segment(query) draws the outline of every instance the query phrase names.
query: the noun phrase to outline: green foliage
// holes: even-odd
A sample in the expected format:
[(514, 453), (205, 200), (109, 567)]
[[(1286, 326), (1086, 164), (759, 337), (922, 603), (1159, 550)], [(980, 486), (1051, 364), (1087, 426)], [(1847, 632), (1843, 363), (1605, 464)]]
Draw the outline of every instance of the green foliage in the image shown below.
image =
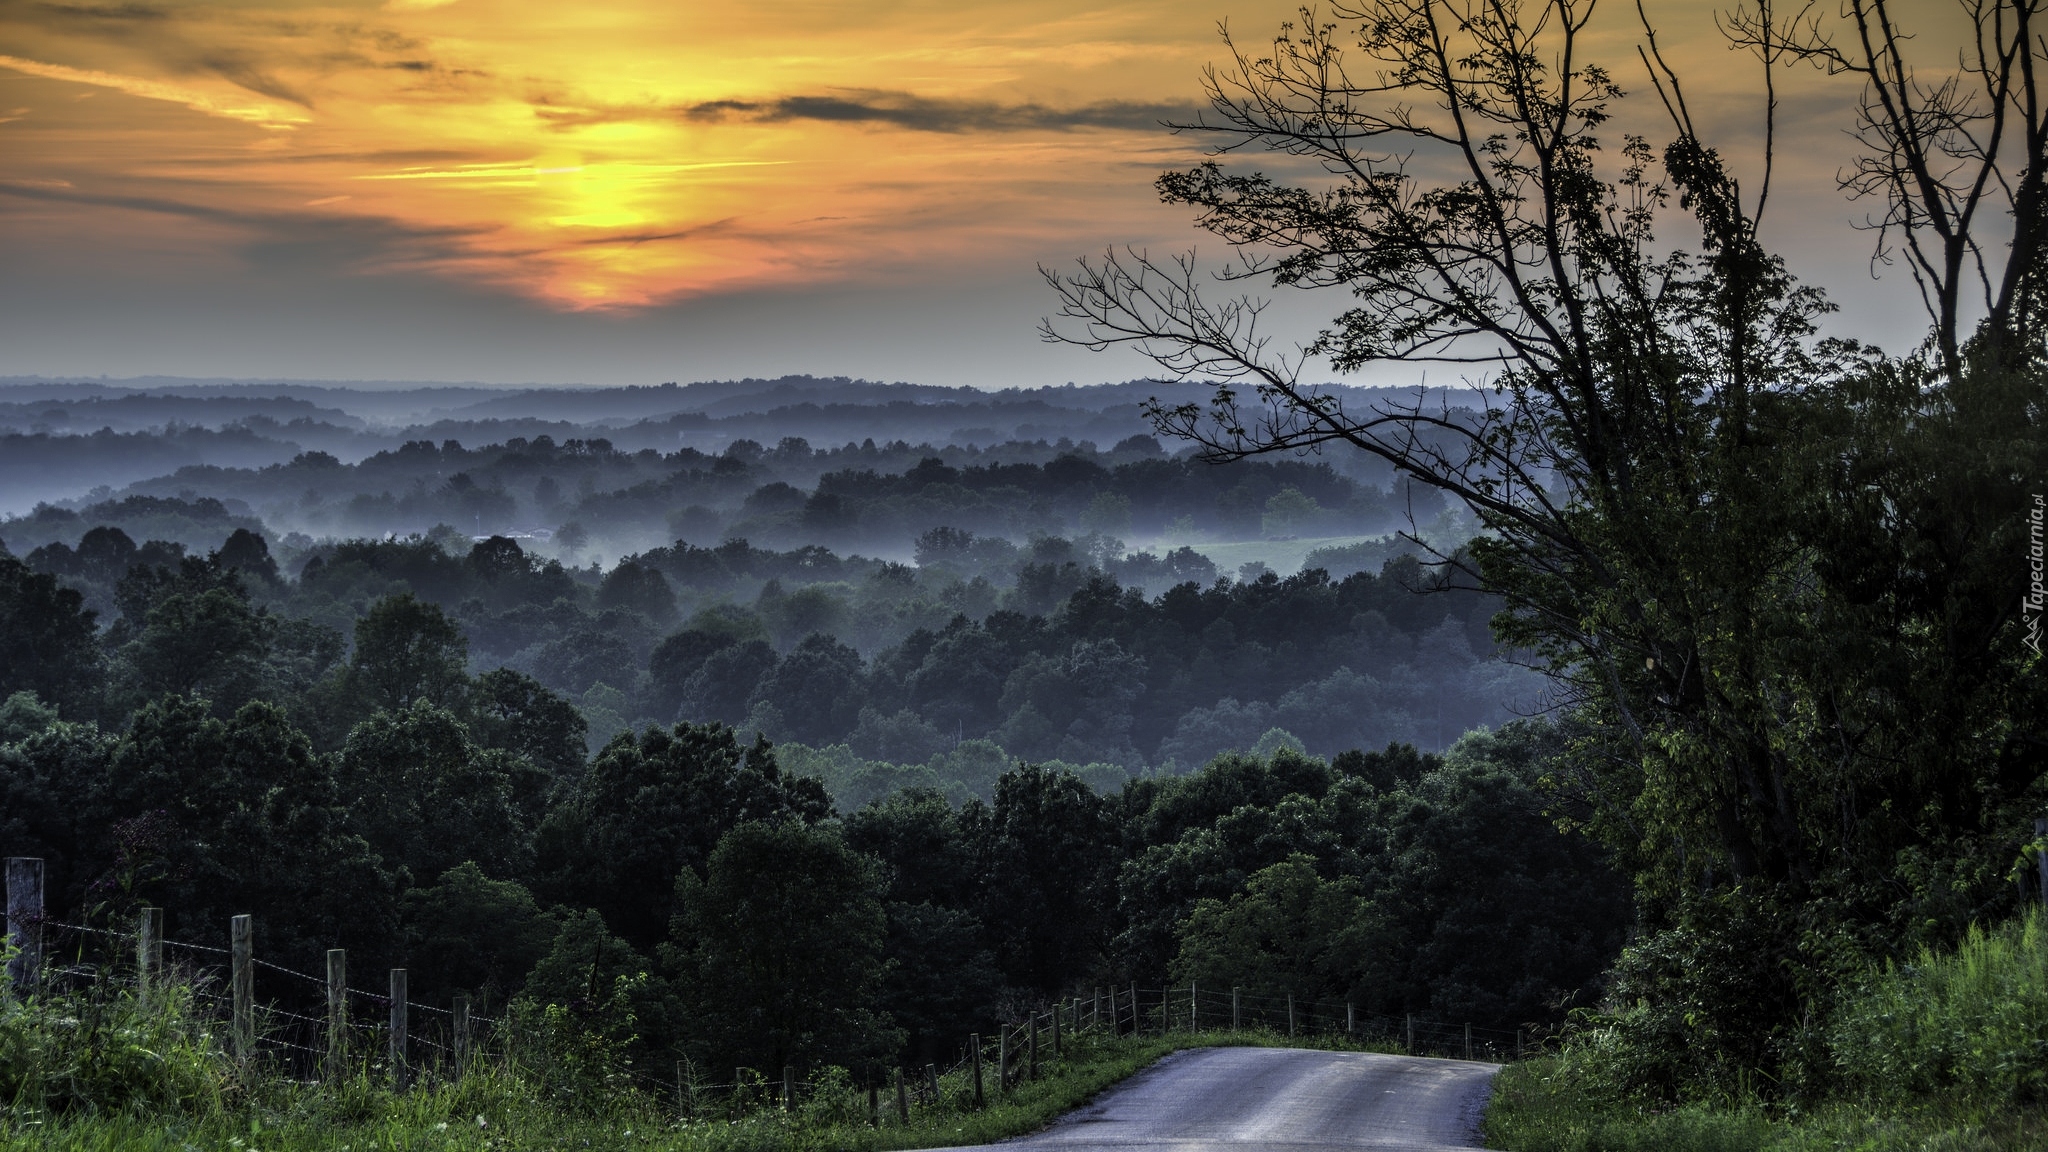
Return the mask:
[(814, 780), (786, 776), (765, 740), (743, 746), (734, 730), (715, 723), (623, 734), (604, 749), (549, 814), (540, 835), (541, 864), (550, 894), (600, 911), (608, 924), (638, 948), (648, 950), (667, 937), (678, 876), (686, 869), (701, 873), (720, 838), (741, 821), (792, 817), (815, 824), (832, 810), (822, 787)]
[(392, 867), (405, 867), (417, 878), (435, 877), (467, 860), (500, 877), (528, 874), (529, 830), (517, 803), (509, 757), (477, 748), (457, 715), (423, 697), (397, 710), (376, 712), (353, 727), (338, 757), (337, 780), (351, 807), (351, 824)]
[(509, 1026), (521, 1078), (544, 1106), (573, 1115), (600, 1115), (634, 1092), (629, 1052), (639, 1032), (632, 1002), (649, 979), (644, 971), (633, 976), (618, 975), (605, 982), (593, 977), (585, 995), (568, 1004), (522, 997), (511, 1003)]
[(1212, 898), (1199, 901), (1180, 929), (1180, 951), (1170, 972), (1174, 986), (1193, 983), (1215, 987), (1249, 987), (1268, 995), (1289, 994), (1305, 1002), (1348, 1000), (1359, 977), (1360, 962), (1377, 941), (1373, 916), (1355, 877), (1322, 880), (1309, 857), (1298, 855), (1252, 874), (1242, 889), (1223, 902)]
[(1993, 1113), (2048, 1105), (2048, 925), (2039, 911), (2032, 912), (1991, 932), (1973, 926), (1953, 951), (1924, 949), (1909, 963), (1890, 963), (1864, 986), (1847, 996), (1829, 1032), (1837, 1071), (1848, 1089), (1864, 1100), (1891, 1111), (1909, 1110), (1924, 1100), (1942, 1100), (1952, 1108)]
[(982, 916), (998, 945), (998, 956), (1011, 983), (1049, 995), (1057, 993), (1073, 972), (1085, 971), (1107, 944), (1109, 895), (1114, 881), (1113, 820), (1110, 808), (1073, 773), (1022, 764), (999, 780), (985, 829), (986, 875)]
[(47, 995), (18, 995), (0, 974), (0, 1101), (17, 1121), (77, 1114), (168, 1118), (217, 1114), (241, 1095), (235, 1064), (225, 1053), (212, 1024), (195, 1012), (192, 987), (171, 981), (143, 1001), (129, 991), (105, 987)]
[(528, 890), (515, 881), (489, 879), (474, 861), (466, 861), (442, 874), (435, 885), (411, 888), (403, 898), (415, 995), (439, 999), (439, 993), (458, 990), (478, 995), (482, 1004), (503, 1003), (552, 948), (560, 928), (556, 917), (542, 910)]
[(64, 709), (88, 709), (98, 690), (99, 654), (95, 639), (94, 613), (85, 608), (82, 595), (60, 585), (55, 576), (34, 572), (14, 556), (0, 554), (0, 696), (28, 690)]
[(371, 709), (399, 710), (419, 699), (446, 706), (458, 702), (467, 683), (467, 641), (439, 606), (406, 592), (381, 598), (356, 624), (350, 671), (351, 682)]
[(884, 882), (873, 860), (848, 849), (836, 829), (789, 819), (739, 823), (719, 839), (701, 877), (687, 869), (677, 876), (672, 942), (663, 952), (677, 971), (692, 1053), (715, 1067), (744, 1066), (773, 1072), (791, 1064), (839, 1063), (894, 1051), (901, 1038), (872, 1007), (882, 982), (886, 922), (882, 901)]

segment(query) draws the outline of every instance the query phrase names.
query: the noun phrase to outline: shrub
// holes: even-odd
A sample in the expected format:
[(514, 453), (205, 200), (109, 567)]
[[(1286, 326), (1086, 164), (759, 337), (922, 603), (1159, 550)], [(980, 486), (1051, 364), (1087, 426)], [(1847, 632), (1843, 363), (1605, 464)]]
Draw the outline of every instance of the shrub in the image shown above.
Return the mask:
[(2048, 949), (2048, 930), (2038, 912), (1988, 932), (1974, 926), (1953, 952), (1939, 954), (1924, 948), (1911, 964), (1889, 965), (1858, 993), (1848, 997), (1837, 1015), (1831, 1038), (1837, 1066), (1846, 1083), (1874, 1104), (1902, 1104), (1939, 1098), (1953, 1106), (1997, 1110), (2048, 1103)]
[(237, 1090), (236, 1069), (208, 1024), (195, 1013), (191, 986), (167, 983), (144, 1000), (128, 990), (99, 987), (77, 992), (0, 999), (0, 1104), (15, 1113), (211, 1116), (222, 1110)]

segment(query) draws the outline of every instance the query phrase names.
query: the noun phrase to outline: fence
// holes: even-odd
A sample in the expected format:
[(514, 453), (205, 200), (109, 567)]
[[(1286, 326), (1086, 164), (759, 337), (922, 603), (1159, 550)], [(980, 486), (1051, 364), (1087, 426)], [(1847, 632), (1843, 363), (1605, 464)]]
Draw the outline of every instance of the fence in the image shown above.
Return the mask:
[[(133, 932), (60, 922), (43, 914), (41, 859), (15, 857), (6, 859), (8, 982), (13, 989), (125, 983), (145, 999), (175, 976), (211, 1017), (227, 1023), (228, 1050), (245, 1072), (263, 1071), (306, 1082), (369, 1073), (387, 1078), (396, 1089), (456, 1079), (482, 1059), (507, 1067), (515, 1062), (516, 1035), (511, 1018), (483, 1015), (466, 995), (456, 995), (447, 1007), (409, 1000), (407, 969), (389, 969), (384, 994), (350, 986), (346, 951), (328, 949), (324, 976), (300, 972), (255, 956), (253, 916), (232, 916), (223, 947), (164, 938), (161, 909), (141, 908)], [(866, 1077), (868, 1119), (879, 1124), (888, 1112), (908, 1124), (913, 1106), (932, 1108), (946, 1096), (941, 1079), (952, 1079), (974, 1108), (1040, 1075), (1041, 1062), (1061, 1059), (1066, 1037), (1143, 1035), (1205, 1030), (1258, 1031), (1300, 1039), (1334, 1037), (1398, 1047), (1409, 1054), (1500, 1061), (1523, 1057), (1525, 1033), (1418, 1019), (1362, 1016), (1351, 1005), (1298, 1001), (1292, 997), (1198, 988), (1143, 988), (1134, 983), (1064, 996), (1048, 1009), (996, 1027), (992, 1052), (980, 1034), (969, 1037), (950, 1067), (899, 1068)], [(619, 1072), (654, 1100), (668, 1100), (680, 1118), (734, 1118), (766, 1108), (792, 1109), (818, 1087), (785, 1066), (778, 1080), (751, 1069), (735, 1068), (730, 1082), (701, 1082), (687, 1062), (679, 1062), (672, 1081), (627, 1068)]]

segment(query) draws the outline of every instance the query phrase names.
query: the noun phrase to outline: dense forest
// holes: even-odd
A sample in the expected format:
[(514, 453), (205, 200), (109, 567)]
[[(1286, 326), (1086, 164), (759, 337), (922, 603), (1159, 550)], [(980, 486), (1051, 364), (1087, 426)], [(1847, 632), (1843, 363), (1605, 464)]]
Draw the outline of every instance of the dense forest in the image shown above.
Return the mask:
[[(328, 946), (415, 971), (414, 994), (578, 1004), (638, 1060), (689, 1058), (756, 1067), (939, 1052), (963, 1035), (1090, 982), (1193, 980), (1511, 1026), (1550, 1020), (1590, 996), (1628, 923), (1627, 887), (1593, 844), (1559, 834), (1540, 786), (1546, 760), (1568, 735), (1534, 720), (1456, 737), (1477, 719), (1511, 720), (1497, 700), (1517, 670), (1490, 657), (1486, 596), (1429, 575), (1412, 555), (1333, 581), (1323, 570), (1234, 581), (1187, 559), (1193, 577), (1147, 598), (1054, 537), (1021, 548), (948, 528), (921, 541), (922, 566), (730, 545), (657, 549), (601, 573), (533, 557), (502, 536), (340, 541), (305, 549), (295, 577), (280, 568), (261, 533), (240, 525), (205, 553), (103, 524), (0, 563), (0, 851), (47, 860), (54, 909), (89, 922), (122, 921), (140, 903), (167, 908), (171, 938), (211, 942), (234, 912), (257, 911), (261, 954), (305, 968)], [(127, 508), (196, 521), (228, 511), (162, 501)], [(744, 975), (793, 965), (808, 973), (797, 994)], [(1472, 946), (1499, 932), (1541, 944), (1517, 951)], [(710, 599), (685, 617), (677, 590)], [(1274, 941), (1246, 926), (1294, 923)]]

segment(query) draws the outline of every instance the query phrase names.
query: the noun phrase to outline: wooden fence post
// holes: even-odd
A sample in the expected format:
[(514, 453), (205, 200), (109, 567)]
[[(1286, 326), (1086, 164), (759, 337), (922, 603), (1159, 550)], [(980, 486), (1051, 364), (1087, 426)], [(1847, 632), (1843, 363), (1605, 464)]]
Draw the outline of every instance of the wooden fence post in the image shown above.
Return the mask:
[(1093, 989), (1093, 1001), (1091, 1009), (1091, 1026), (1099, 1028), (1101, 1024), (1102, 989), (1098, 986)]
[(470, 1057), (471, 1037), (471, 999), (469, 993), (458, 993), (454, 1000), (453, 1022), (454, 1074), (458, 1079), (464, 1074)]
[(1028, 1046), (1026, 1078), (1035, 1081), (1038, 1076), (1038, 1054), (1039, 1040), (1038, 1017), (1034, 1012), (1028, 1019)]
[(1240, 995), (1240, 988), (1234, 985), (1231, 992), (1231, 1015), (1233, 1032), (1241, 1030)]
[(895, 1087), (899, 1122), (904, 1125), (909, 1124), (909, 1111), (908, 1098), (902, 1069), (898, 1067), (895, 1071)]
[(969, 1050), (973, 1073), (974, 1106), (978, 1109), (985, 1106), (985, 1101), (981, 1035), (972, 1033), (969, 1038)]
[(254, 1055), (253, 942), (253, 916), (249, 914), (231, 916), (230, 929), (231, 957), (232, 1028), (233, 1045), (238, 1060), (246, 1062)]
[(784, 1111), (794, 1111), (794, 1093), (795, 1089), (794, 1070), (792, 1065), (785, 1064), (783, 1069), (782, 1084), (782, 1106)]
[(10, 994), (17, 997), (33, 991), (38, 982), (41, 970), (44, 863), (42, 858), (8, 857), (5, 866), (7, 937), (9, 945), (19, 950), (6, 966)]
[(140, 910), (138, 920), (137, 945), (138, 984), (140, 1001), (143, 1007), (147, 1007), (153, 988), (161, 979), (163, 947), (162, 930), (162, 908), (145, 907)]
[(1287, 1009), (1288, 1037), (1293, 1038), (1296, 1033), (1296, 1017), (1294, 999), (1290, 991), (1287, 996)]
[(999, 1060), (997, 1089), (999, 1094), (1006, 1093), (1009, 1087), (1010, 1067), (1010, 1026), (1006, 1024), (999, 1024)]
[(1198, 1002), (1198, 990), (1196, 984), (1191, 981), (1190, 988), (1190, 1032), (1199, 1031)]
[(877, 1082), (871, 1078), (868, 1087), (868, 1108), (871, 1127), (880, 1128), (880, 1113), (879, 1090)]
[(342, 949), (328, 949), (326, 956), (328, 1027), (328, 1043), (327, 1074), (330, 1081), (339, 1082), (346, 1075), (346, 1030), (347, 1026), (346, 951)]
[(1130, 1003), (1132, 1018), (1132, 1036), (1141, 1035), (1142, 1025), (1142, 1019), (1140, 1013), (1137, 985), (1134, 980), (1130, 987)]
[(1346, 1006), (1346, 1027), (1345, 1029), (1347, 1037), (1351, 1036), (1355, 1034), (1355, 1005), (1347, 1001)]
[(1062, 1054), (1060, 1012), (1057, 1003), (1052, 1013), (1051, 1022), (1051, 1050), (1053, 1059), (1058, 1060)]
[(925, 1067), (925, 1078), (932, 1094), (932, 1101), (934, 1106), (938, 1105), (941, 1093), (936, 1065), (928, 1063)]
[(1516, 1041), (1516, 1059), (1519, 1063), (1523, 1058), (1523, 1035), (1521, 1026), (1517, 1026), (1515, 1033)]
[(1464, 1026), (1464, 1058), (1469, 1061), (1473, 1059), (1473, 1048), (1472, 1025), (1467, 1021)]
[(404, 1092), (410, 1085), (408, 1058), (409, 1008), (408, 999), (408, 974), (406, 969), (390, 969), (389, 974), (389, 1007), (387, 1059), (394, 1091)]
[(1414, 1017), (1412, 1013), (1406, 1015), (1406, 1053), (1412, 1056), (1416, 1054), (1415, 1033), (1415, 1024)]

